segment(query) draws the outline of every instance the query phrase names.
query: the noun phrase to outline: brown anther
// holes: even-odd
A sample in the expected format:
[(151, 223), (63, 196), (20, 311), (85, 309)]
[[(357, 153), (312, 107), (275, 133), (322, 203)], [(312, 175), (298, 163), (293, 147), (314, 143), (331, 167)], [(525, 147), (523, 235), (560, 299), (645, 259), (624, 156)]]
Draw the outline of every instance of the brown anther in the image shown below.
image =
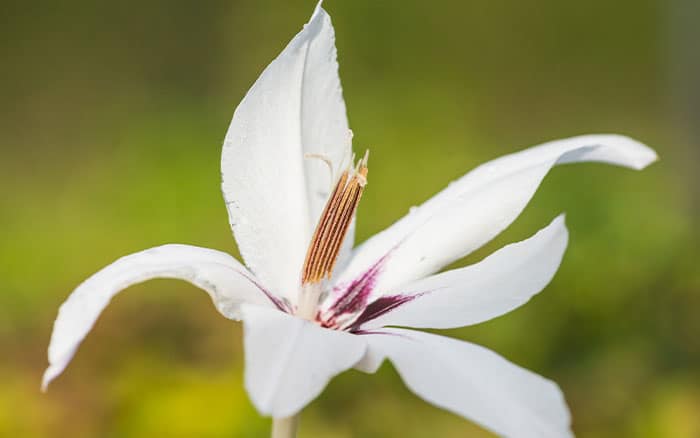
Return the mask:
[(341, 175), (326, 205), (320, 218), (308, 249), (302, 273), (302, 284), (315, 283), (330, 277), (334, 267), (344, 238), (347, 232), (367, 181), (368, 170), (367, 166), (368, 150), (355, 167), (345, 170)]

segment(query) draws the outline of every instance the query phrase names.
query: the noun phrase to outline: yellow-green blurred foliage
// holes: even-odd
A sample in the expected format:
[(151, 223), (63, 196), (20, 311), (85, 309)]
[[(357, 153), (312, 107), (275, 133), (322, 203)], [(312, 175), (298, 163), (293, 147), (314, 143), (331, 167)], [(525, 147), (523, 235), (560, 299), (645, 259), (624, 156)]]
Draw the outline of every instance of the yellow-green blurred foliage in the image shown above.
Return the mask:
[[(545, 140), (588, 132), (617, 132), (632, 135), (656, 148), (662, 160), (643, 172), (590, 164), (555, 168), (522, 216), (499, 238), (461, 263), (478, 260), (502, 244), (526, 238), (564, 210), (571, 233), (570, 246), (553, 284), (523, 308), (490, 322), (448, 333), (492, 348), (511, 360), (559, 382), (567, 395), (578, 435), (585, 437), (699, 437), (700, 429), (700, 277), (698, 273), (699, 143), (698, 3), (693, 0), (486, 1), (328, 0), (326, 6), (334, 19), (345, 95), (358, 149), (372, 148), (370, 182), (359, 211), (359, 241), (378, 231), (476, 164)], [(122, 255), (166, 242), (182, 242), (236, 252), (219, 189), (220, 146), (234, 108), (265, 65), (274, 58), (312, 13), (314, 0), (225, 0), (194, 2), (152, 0), (109, 2), (81, 1), (1, 2), (0, 16), (0, 436), (17, 437), (183, 437), (266, 436), (269, 425), (252, 407), (243, 389), (240, 327), (220, 317), (203, 293), (184, 283), (160, 280), (133, 287), (113, 301), (65, 373), (45, 395), (38, 392), (52, 321), (62, 300), (85, 277)], [(301, 437), (442, 437), (489, 436), (486, 432), (411, 395), (388, 364), (374, 376), (351, 371), (340, 376), (304, 414)]]

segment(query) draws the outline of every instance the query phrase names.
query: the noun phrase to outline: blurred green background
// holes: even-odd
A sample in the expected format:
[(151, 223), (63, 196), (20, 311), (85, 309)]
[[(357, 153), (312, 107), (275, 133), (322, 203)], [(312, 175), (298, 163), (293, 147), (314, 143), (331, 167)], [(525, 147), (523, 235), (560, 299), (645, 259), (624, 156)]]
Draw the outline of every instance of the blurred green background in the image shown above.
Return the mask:
[[(631, 135), (656, 148), (662, 160), (641, 173), (592, 163), (554, 168), (524, 214), (499, 238), (461, 263), (475, 262), (503, 244), (526, 238), (564, 210), (571, 233), (570, 246), (554, 282), (528, 305), (502, 318), (449, 334), (486, 345), (511, 360), (561, 383), (572, 410), (575, 430), (582, 437), (700, 437), (700, 240), (696, 232), (700, 197), (698, 178), (700, 87), (698, 4), (695, 0), (473, 1), (422, 2), (361, 0), (328, 0), (325, 5), (335, 23), (343, 84), (357, 151), (371, 147), (371, 181), (359, 211), (358, 240), (364, 240), (480, 162), (550, 139), (591, 132), (616, 132)], [(226, 437), (266, 437), (270, 423), (256, 413), (243, 390), (240, 327), (219, 316), (205, 294), (184, 283), (161, 280), (134, 287), (114, 300), (67, 370), (46, 395), (38, 392), (51, 326), (60, 303), (79, 282), (119, 256), (162, 243), (181, 242), (236, 252), (219, 189), (220, 147), (234, 108), (258, 75), (311, 15), (314, 0), (130, 1), (0, 2), (0, 400), (0, 436), (17, 437)], [(300, 437), (478, 437), (490, 434), (411, 395), (387, 363), (376, 376), (350, 371), (336, 379), (304, 413)]]

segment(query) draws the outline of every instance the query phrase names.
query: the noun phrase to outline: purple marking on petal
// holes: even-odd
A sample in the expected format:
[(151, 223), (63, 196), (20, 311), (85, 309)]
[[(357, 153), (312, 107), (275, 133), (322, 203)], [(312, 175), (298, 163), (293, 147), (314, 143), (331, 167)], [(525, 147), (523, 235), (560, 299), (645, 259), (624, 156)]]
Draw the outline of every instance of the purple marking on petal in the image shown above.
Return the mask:
[(370, 303), (364, 310), (348, 328), (347, 330), (354, 333), (362, 333), (361, 326), (369, 321), (375, 319), (424, 294), (426, 292), (418, 294), (410, 295), (394, 295), (381, 297)]
[(381, 258), (361, 275), (352, 281), (344, 290), (329, 309), (334, 315), (338, 315), (352, 313), (359, 311), (365, 307), (370, 294), (374, 289), (377, 279), (389, 255), (389, 253)]
[(279, 310), (286, 313), (292, 313), (286, 302), (276, 297), (266, 290), (263, 289), (263, 292), (267, 297), (278, 309)]
[(264, 288), (262, 284), (259, 283), (255, 277), (252, 277), (243, 272), (238, 272), (247, 279), (257, 287), (277, 308), (279, 310), (286, 313), (292, 313), (286, 302), (275, 296), (271, 292)]

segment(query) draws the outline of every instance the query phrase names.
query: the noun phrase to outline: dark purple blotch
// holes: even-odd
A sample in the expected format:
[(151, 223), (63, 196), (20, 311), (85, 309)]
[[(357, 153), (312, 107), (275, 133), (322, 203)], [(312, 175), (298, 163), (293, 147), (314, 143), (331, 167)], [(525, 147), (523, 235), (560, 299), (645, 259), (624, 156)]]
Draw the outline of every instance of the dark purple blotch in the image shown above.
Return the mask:
[(417, 297), (421, 296), (423, 294), (417, 294), (415, 295), (394, 295), (381, 297), (369, 304), (348, 329), (348, 331), (355, 333), (361, 332), (361, 326), (366, 323), (379, 317), (412, 300)]

